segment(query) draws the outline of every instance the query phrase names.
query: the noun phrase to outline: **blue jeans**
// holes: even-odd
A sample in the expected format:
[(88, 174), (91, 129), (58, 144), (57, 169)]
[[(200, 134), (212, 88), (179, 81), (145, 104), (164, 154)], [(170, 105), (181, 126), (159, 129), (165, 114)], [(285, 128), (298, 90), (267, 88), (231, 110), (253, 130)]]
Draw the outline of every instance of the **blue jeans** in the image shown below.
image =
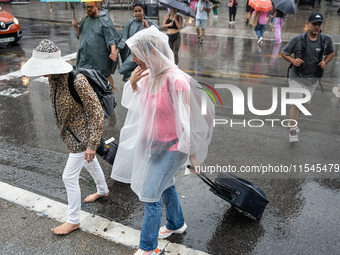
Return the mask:
[(267, 25), (263, 25), (259, 23), (258, 23), (254, 30), (256, 34), (258, 37), (259, 39), (260, 37), (264, 38), (264, 33), (266, 26)]
[[(162, 205), (161, 200), (154, 203), (145, 203), (145, 213), (141, 232), (139, 248), (143, 250), (147, 251), (156, 250), (158, 243), (158, 238), (159, 230), (161, 226), (162, 209)], [(166, 227), (170, 230), (176, 230), (184, 226), (184, 219), (181, 207), (175, 186), (173, 185), (165, 190), (162, 194), (162, 199), (164, 204), (166, 208), (166, 218), (167, 222)]]
[(276, 21), (276, 17), (272, 18), (271, 17), (270, 23), (273, 25), (275, 25)]

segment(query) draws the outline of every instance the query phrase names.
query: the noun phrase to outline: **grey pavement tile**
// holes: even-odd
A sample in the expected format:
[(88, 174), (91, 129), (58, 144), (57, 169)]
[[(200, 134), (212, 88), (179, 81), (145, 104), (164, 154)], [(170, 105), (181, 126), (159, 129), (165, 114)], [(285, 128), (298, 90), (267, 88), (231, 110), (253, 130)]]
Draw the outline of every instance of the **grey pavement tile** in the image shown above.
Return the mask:
[(92, 235), (79, 230), (74, 231), (68, 235), (64, 236), (58, 236), (52, 233), (50, 229), (60, 224), (53, 220), (46, 218), (41, 218), (40, 220), (16, 235), (0, 247), (0, 254), (12, 255), (17, 254), (33, 254), (37, 255), (54, 254), (63, 255), (86, 254), (96, 255), (109, 254), (114, 254), (121, 255), (132, 254), (132, 249), (121, 246), (97, 236)]
[(0, 208), (2, 208), (0, 215), (0, 255), (14, 255), (22, 254), (47, 255), (56, 254), (60, 255), (93, 254), (104, 255), (108, 254), (123, 255), (132, 254), (133, 250), (124, 246), (116, 244), (108, 240), (90, 234), (80, 230), (75, 231), (65, 236), (59, 236), (52, 233), (50, 229), (61, 224), (60, 222), (47, 218), (40, 217), (34, 212), (28, 210), (16, 205), (0, 200)]
[[(7, 241), (10, 238), (14, 235), (21, 231), (25, 231), (25, 229), (40, 219), (35, 215), (35, 213), (29, 211), (16, 205), (11, 205), (13, 206), (9, 206), (6, 210), (2, 210), (1, 212), (0, 221), (0, 245)], [(1, 200), (3, 204), (3, 200)], [(5, 202), (9, 204), (11, 203)]]
[(2, 212), (2, 211), (7, 209), (11, 206), (12, 206), (14, 205), (6, 201), (2, 200), (0, 200), (0, 212)]

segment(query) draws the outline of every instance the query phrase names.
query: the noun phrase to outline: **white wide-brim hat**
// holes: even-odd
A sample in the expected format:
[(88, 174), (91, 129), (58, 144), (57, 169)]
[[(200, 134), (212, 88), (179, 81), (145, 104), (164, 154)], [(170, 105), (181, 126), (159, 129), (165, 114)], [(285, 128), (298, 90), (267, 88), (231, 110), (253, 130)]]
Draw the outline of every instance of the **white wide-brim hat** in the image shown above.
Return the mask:
[(32, 77), (53, 74), (63, 74), (71, 72), (73, 69), (72, 65), (67, 62), (61, 58), (61, 52), (60, 50), (56, 52), (50, 53), (33, 50), (32, 57), (22, 66), (21, 71), (23, 75)]

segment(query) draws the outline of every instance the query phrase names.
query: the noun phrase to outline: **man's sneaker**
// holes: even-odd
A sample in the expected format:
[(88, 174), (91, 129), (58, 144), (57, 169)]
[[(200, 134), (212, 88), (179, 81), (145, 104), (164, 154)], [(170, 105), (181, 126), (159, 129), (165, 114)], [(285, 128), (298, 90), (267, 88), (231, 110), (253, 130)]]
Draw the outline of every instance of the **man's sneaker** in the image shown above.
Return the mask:
[(340, 98), (340, 94), (339, 87), (335, 86), (337, 87), (333, 87), (333, 90), (332, 90), (336, 97), (339, 98)]
[(161, 251), (158, 247), (153, 251), (145, 251), (141, 249), (139, 249), (133, 254), (136, 255), (158, 255), (162, 252)]
[(300, 132), (300, 130), (298, 126), (295, 127), (297, 134), (301, 133)]
[(258, 43), (258, 44), (262, 42), (263, 38), (264, 37), (260, 37), (257, 43)]
[(159, 235), (158, 238), (160, 239), (164, 239), (170, 236), (175, 233), (176, 234), (181, 234), (187, 229), (187, 225), (184, 223), (184, 225), (179, 229), (173, 231), (166, 228), (166, 226), (161, 227), (159, 231)]
[(296, 129), (291, 129), (289, 133), (289, 142), (298, 142), (298, 137)]

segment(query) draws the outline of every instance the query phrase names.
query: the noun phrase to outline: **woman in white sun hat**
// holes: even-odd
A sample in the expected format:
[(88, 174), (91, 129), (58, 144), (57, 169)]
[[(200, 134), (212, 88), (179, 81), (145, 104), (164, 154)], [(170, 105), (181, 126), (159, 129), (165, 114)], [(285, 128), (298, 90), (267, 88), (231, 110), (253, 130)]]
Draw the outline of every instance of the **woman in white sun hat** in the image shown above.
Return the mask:
[(97, 186), (97, 192), (87, 197), (84, 202), (93, 202), (98, 198), (108, 196), (109, 192), (103, 172), (95, 156), (96, 150), (99, 145), (103, 128), (104, 112), (96, 94), (87, 80), (84, 75), (78, 73), (74, 81), (74, 87), (82, 101), (82, 105), (75, 101), (69, 92), (68, 81), (68, 77), (73, 68), (72, 66), (61, 58), (61, 50), (51, 41), (46, 39), (41, 41), (38, 47), (33, 50), (33, 55), (23, 66), (21, 70), (23, 75), (31, 77), (42, 76), (48, 77), (50, 88), (50, 97), (57, 126), (60, 130), (61, 139), (66, 143), (69, 154), (68, 160), (62, 176), (67, 192), (69, 213), (67, 222), (58, 227), (51, 230), (55, 233), (62, 235), (67, 234), (74, 230), (79, 228), (80, 222), (81, 196), (79, 184), (79, 176), (83, 166), (89, 171)]

